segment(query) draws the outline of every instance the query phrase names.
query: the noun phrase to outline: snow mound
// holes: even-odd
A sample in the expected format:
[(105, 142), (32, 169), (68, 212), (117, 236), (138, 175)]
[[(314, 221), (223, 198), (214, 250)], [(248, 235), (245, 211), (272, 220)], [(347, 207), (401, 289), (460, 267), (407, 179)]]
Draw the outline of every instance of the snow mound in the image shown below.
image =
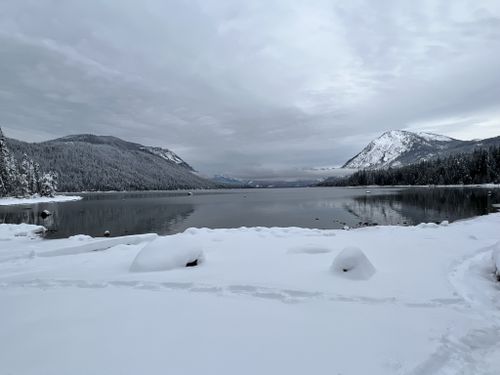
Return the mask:
[(79, 235), (75, 235), (68, 237), (69, 240), (78, 241), (85, 241), (92, 240), (93, 238), (93, 237), (88, 235), (82, 234), (77, 234)]
[(46, 231), (46, 227), (36, 225), (28, 224), (0, 224), (0, 240), (12, 240), (18, 237), (24, 237), (32, 239), (38, 237)]
[(495, 275), (497, 280), (500, 281), (500, 242), (497, 242), (493, 250), (492, 258), (495, 269)]
[(130, 270), (132, 272), (164, 271), (173, 269), (186, 267), (189, 265), (197, 265), (204, 262), (204, 256), (202, 248), (198, 245), (167, 236), (158, 238), (147, 245), (140, 251), (132, 263)]
[(342, 277), (354, 280), (366, 280), (372, 277), (376, 271), (375, 268), (363, 252), (362, 250), (356, 247), (346, 247), (337, 255), (332, 264), (330, 269), (332, 273)]
[(429, 223), (421, 223), (416, 226), (418, 228), (438, 228), (439, 226), (439, 225), (435, 223), (431, 223), (431, 222)]

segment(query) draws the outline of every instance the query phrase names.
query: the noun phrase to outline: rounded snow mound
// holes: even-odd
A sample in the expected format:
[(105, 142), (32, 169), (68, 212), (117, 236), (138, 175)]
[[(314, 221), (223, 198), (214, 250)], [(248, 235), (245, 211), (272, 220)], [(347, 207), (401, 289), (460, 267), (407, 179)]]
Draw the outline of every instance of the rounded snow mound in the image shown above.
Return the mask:
[(346, 247), (337, 255), (332, 264), (330, 269), (332, 273), (342, 277), (354, 280), (366, 280), (372, 277), (376, 271), (375, 268), (363, 252), (362, 250), (356, 247)]
[(192, 243), (185, 239), (181, 240), (177, 238), (167, 237), (161, 237), (147, 244), (138, 254), (132, 263), (130, 270), (132, 272), (140, 272), (163, 271), (179, 268), (196, 266), (204, 262), (204, 255), (201, 247)]

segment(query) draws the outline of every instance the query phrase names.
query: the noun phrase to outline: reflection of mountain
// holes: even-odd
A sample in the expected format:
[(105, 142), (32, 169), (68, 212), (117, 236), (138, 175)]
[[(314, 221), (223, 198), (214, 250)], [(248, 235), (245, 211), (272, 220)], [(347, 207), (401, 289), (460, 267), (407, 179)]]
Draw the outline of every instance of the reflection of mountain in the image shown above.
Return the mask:
[[(129, 199), (125, 206), (122, 199), (108, 200), (104, 204), (100, 199), (66, 203), (63, 208), (62, 204), (38, 205), (29, 210), (20, 208), (5, 210), (0, 209), (0, 222), (37, 224), (45, 226), (48, 230), (46, 237), (51, 238), (60, 238), (70, 236), (78, 233), (96, 236), (102, 236), (105, 230), (109, 230), (112, 236), (116, 236), (137, 233), (153, 232), (161, 234), (171, 233), (176, 225), (183, 222), (194, 210), (194, 206), (188, 203), (172, 204), (165, 204), (155, 199)], [(39, 213), (44, 209), (49, 209), (53, 214), (47, 218), (42, 220)]]
[(394, 225), (406, 222), (408, 219), (403, 216), (401, 202), (389, 199), (383, 199), (375, 200), (371, 198), (378, 197), (376, 198), (392, 197), (389, 195), (385, 195), (383, 196), (374, 196), (356, 197), (344, 204), (344, 209), (356, 217), (357, 217), (360, 223), (376, 223), (386, 225)]
[(491, 199), (485, 189), (470, 189), (460, 188), (454, 189), (426, 188), (402, 189), (398, 194), (380, 195), (367, 195), (353, 198), (351, 202), (345, 203), (345, 208), (358, 217), (360, 222), (372, 222), (396, 224), (404, 223), (415, 224), (422, 222), (449, 220), (455, 220), (488, 213), (493, 211), (491, 204)]

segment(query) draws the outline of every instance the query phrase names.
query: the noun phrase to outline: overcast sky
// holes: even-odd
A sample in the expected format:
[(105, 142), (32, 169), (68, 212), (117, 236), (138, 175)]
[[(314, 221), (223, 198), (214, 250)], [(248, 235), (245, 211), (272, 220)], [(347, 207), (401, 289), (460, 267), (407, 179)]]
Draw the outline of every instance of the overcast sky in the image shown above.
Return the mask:
[(375, 137), (390, 129), (425, 130), (463, 139), (484, 138), (500, 134), (500, 1), (458, 0), (426, 1), (216, 0), (2, 0), (0, 4), (0, 124), (7, 136), (30, 141), (39, 141), (76, 133), (112, 135), (128, 140), (172, 149), (201, 172), (246, 176), (290, 175), (305, 168), (341, 165)]

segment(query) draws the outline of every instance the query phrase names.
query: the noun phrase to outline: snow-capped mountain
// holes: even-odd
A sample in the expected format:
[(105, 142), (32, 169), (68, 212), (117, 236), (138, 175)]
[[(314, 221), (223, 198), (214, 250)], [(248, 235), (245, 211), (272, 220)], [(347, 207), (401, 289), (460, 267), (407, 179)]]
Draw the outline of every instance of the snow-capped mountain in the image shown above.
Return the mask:
[(467, 142), (436, 134), (421, 132), (416, 133), (402, 130), (392, 130), (384, 133), (379, 137), (371, 142), (358, 154), (344, 164), (343, 168), (358, 169), (375, 169), (401, 166), (432, 158), (447, 150), (460, 146)]

